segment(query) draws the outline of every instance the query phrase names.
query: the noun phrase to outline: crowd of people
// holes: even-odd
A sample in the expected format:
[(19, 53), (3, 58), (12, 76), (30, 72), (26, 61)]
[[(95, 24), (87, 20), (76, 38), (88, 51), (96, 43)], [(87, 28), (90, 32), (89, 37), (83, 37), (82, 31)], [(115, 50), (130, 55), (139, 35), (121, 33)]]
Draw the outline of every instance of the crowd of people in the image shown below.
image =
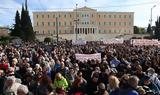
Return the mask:
[[(122, 44), (114, 45), (103, 45), (97, 42), (90, 42), (85, 45), (72, 45), (70, 41), (64, 41), (66, 42), (61, 42), (57, 45), (45, 45), (34, 43), (24, 43), (20, 45), (0, 45), (0, 95), (160, 95), (160, 82), (159, 78), (160, 70), (160, 48), (153, 46), (133, 46), (126, 43)], [(93, 59), (89, 60), (86, 60), (82, 62), (75, 58), (76, 53), (83, 54), (90, 54), (101, 53), (101, 61)]]

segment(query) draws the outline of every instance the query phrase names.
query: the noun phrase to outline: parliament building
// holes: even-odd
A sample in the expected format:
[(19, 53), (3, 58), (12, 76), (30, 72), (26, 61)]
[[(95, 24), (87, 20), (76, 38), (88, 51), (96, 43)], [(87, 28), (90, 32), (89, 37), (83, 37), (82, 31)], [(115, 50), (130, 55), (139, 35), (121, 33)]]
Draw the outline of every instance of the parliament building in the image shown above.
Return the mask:
[(106, 12), (98, 11), (95, 9), (89, 8), (85, 6), (85, 7), (75, 9), (72, 11), (55, 11), (49, 12), (51, 11), (45, 12), (33, 12), (33, 22), (34, 30), (36, 33), (37, 38), (39, 38), (43, 39), (46, 37), (51, 37), (55, 38), (58, 32), (59, 39), (66, 39), (70, 40), (81, 39), (91, 41), (99, 40), (102, 39), (113, 38), (119, 35), (129, 35), (133, 34), (134, 17), (134, 13), (132, 12)]

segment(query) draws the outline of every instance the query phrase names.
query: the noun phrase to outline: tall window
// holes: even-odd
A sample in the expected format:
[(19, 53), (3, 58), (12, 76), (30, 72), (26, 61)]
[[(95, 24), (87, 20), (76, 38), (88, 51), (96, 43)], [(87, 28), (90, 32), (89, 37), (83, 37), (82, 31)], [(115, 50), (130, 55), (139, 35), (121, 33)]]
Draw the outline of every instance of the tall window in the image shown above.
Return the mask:
[(48, 34), (50, 34), (50, 30), (48, 30)]
[(42, 22), (42, 26), (44, 26), (44, 22)]
[(92, 16), (93, 17), (94, 17), (93, 13)]
[(99, 30), (99, 33), (101, 33), (101, 30)]
[(100, 25), (101, 25), (100, 21), (99, 24)]
[(50, 26), (50, 22), (48, 22), (48, 26)]
[(38, 14), (37, 17), (38, 19)]
[(114, 22), (114, 26), (116, 26), (116, 22)]
[(114, 18), (116, 18), (116, 15), (114, 15)]
[(61, 26), (61, 22), (59, 22), (59, 26)]
[(111, 26), (111, 22), (109, 22), (109, 26)]
[(61, 17), (60, 13), (59, 15), (59, 19)]
[(37, 26), (39, 26), (39, 23), (37, 21)]
[(128, 16), (124, 15), (124, 19), (125, 18)]
[(42, 15), (42, 18), (44, 18), (44, 15)]
[(53, 15), (53, 18), (55, 18), (55, 15)]
[(65, 27), (66, 26), (66, 22), (64, 22)]
[(121, 22), (119, 22), (119, 26), (121, 26)]
[(55, 22), (53, 22), (53, 26), (55, 26)]
[(64, 15), (64, 18), (66, 18), (66, 15)]
[(48, 17), (49, 19), (49, 14)]
[(85, 17), (83, 15), (82, 13), (82, 17)]
[(129, 15), (129, 18), (131, 18), (131, 15)]
[(109, 18), (111, 18), (111, 15), (109, 15)]
[(70, 30), (70, 34), (72, 34), (72, 30)]
[(43, 29), (43, 34), (45, 34), (45, 31)]
[(124, 22), (124, 26), (126, 26), (126, 22)]
[(121, 18), (121, 15), (119, 15), (119, 18)]

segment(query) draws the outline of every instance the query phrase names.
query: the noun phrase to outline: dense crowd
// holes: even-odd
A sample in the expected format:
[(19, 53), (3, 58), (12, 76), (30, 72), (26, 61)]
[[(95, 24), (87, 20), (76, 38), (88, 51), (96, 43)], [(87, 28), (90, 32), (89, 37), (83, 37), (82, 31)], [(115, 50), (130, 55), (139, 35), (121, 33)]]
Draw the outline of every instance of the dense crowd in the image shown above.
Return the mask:
[[(126, 43), (117, 45), (101, 45), (100, 43), (92, 42), (85, 44), (87, 45), (80, 46), (76, 45), (76, 46), (73, 45), (68, 41), (62, 42), (57, 45), (49, 45), (25, 43), (21, 45), (0, 45), (0, 95), (160, 95), (160, 82), (159, 78), (160, 70), (160, 48), (153, 46), (133, 46)], [(101, 53), (102, 60), (100, 61), (92, 59), (83, 62), (76, 60), (75, 53), (84, 54), (88, 54)]]

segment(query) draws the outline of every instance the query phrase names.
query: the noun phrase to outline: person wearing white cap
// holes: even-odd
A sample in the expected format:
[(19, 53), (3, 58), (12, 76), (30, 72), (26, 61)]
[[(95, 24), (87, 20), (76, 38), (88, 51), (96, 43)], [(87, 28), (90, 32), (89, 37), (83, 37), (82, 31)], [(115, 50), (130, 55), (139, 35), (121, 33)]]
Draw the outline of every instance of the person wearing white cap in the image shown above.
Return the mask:
[(20, 85), (17, 90), (17, 95), (28, 95), (29, 91), (27, 86), (23, 85)]
[(14, 76), (10, 76), (8, 77), (7, 78), (5, 82), (3, 90), (5, 95), (6, 94), (11, 93), (14, 95), (18, 95), (16, 94), (17, 92), (18, 87), (22, 84), (16, 82), (16, 78)]

